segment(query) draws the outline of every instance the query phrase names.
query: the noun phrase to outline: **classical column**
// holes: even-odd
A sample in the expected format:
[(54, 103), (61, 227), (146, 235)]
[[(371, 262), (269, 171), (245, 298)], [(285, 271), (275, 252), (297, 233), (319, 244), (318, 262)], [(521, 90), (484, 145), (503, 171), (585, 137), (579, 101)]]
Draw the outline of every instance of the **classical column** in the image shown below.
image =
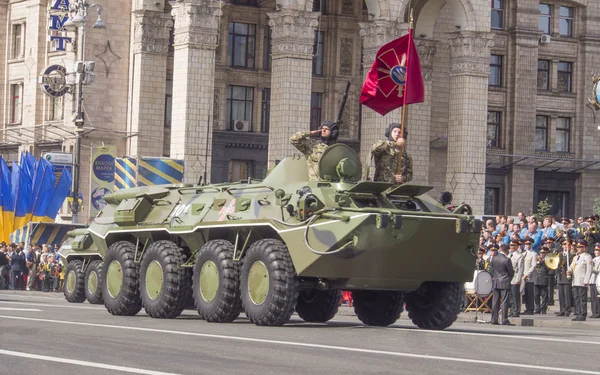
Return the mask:
[(427, 185), (429, 182), (430, 142), (431, 124), (431, 96), (433, 65), (433, 61), (437, 48), (439, 42), (434, 40), (422, 39), (415, 40), (420, 59), (425, 91), (425, 102), (408, 106), (408, 121), (406, 126), (409, 131), (407, 146), (409, 152), (413, 159), (413, 178), (412, 183), (416, 184)]
[(165, 116), (165, 102), (167, 58), (169, 43), (169, 35), (173, 22), (170, 15), (161, 11), (141, 10), (134, 10), (133, 15), (134, 28), (133, 37), (133, 57), (132, 68), (131, 111), (129, 131), (136, 135), (129, 139), (127, 150), (127, 155), (163, 156), (163, 148), (156, 146), (162, 144), (164, 136)]
[(276, 161), (299, 152), (289, 143), (289, 137), (296, 132), (310, 130), (310, 109), (312, 74), (313, 48), (316, 28), (318, 24), (318, 12), (306, 12), (288, 9), (283, 9), (276, 12), (267, 13), (272, 34), (271, 104), (268, 158), (269, 167), (273, 166)]
[(215, 53), (218, 41), (218, 26), (222, 12), (220, 3), (207, 0), (178, 0), (173, 6), (172, 14), (175, 19), (173, 84), (176, 89), (173, 98), (171, 143), (170, 157), (184, 159), (184, 183), (196, 183), (205, 172), (209, 183), (211, 176), (212, 126), (214, 97)]
[(485, 173), (486, 159), (486, 120), (487, 116), (490, 49), (493, 44), (493, 37), (491, 33), (461, 31), (453, 33), (450, 39), (450, 91), (447, 168), (446, 183), (447, 189), (454, 194), (454, 203), (459, 204), (463, 202), (470, 204), (476, 214), (483, 214), (484, 206)]
[[(404, 31), (408, 30), (407, 25), (394, 22), (379, 20), (367, 22), (359, 23), (361, 28), (360, 35), (363, 39), (363, 64), (365, 77), (367, 75), (375, 59), (377, 51), (385, 44), (400, 37)], [(384, 138), (384, 133), (389, 124), (393, 122), (401, 122), (401, 109), (394, 110), (385, 116), (382, 116), (376, 112), (362, 105), (361, 127), (360, 152), (363, 163), (369, 163), (370, 151), (373, 144), (377, 141)], [(411, 153), (412, 147), (408, 146), (407, 150)], [(373, 168), (371, 168), (371, 177), (373, 174)]]

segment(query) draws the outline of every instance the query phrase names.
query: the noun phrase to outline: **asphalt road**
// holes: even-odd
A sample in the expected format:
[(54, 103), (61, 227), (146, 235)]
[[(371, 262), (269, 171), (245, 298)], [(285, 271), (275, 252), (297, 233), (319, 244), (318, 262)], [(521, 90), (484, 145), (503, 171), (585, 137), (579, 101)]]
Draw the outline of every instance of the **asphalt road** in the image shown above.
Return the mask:
[(134, 317), (113, 317), (100, 305), (68, 304), (61, 295), (2, 291), (0, 295), (0, 374), (106, 374), (127, 373), (150, 374), (385, 374), (540, 374), (559, 373), (600, 374), (599, 362), (590, 355), (600, 350), (600, 332), (595, 330), (523, 327), (509, 327), (459, 323), (442, 332), (418, 330), (404, 315), (395, 325), (387, 328), (365, 327), (353, 316), (339, 315), (328, 324), (306, 324), (296, 316), (284, 327), (258, 327), (241, 318), (230, 324), (211, 324), (199, 319), (195, 311), (186, 310), (182, 316), (173, 320), (150, 319), (143, 311)]

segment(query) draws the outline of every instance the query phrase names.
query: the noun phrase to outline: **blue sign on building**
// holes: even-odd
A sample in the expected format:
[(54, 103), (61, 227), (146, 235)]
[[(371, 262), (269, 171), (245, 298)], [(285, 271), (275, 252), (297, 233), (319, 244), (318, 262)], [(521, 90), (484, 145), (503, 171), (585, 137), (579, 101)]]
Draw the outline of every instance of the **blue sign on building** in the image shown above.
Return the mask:
[[(64, 24), (68, 18), (69, 0), (53, 0), (52, 4), (50, 8), (50, 12), (49, 29), (60, 33)], [(54, 51), (65, 51), (66, 47), (66, 43), (72, 43), (72, 38), (66, 36), (58, 35), (50, 35), (50, 41), (56, 41), (56, 46)]]

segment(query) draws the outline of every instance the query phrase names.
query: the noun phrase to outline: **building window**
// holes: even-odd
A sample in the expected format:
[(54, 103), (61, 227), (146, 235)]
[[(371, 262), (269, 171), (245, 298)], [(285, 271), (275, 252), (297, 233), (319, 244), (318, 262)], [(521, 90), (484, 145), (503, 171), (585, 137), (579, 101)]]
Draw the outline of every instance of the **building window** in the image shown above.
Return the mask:
[(315, 41), (313, 51), (313, 59), (312, 74), (319, 76), (323, 76), (323, 66), (324, 56), (323, 58), (324, 50), (324, 32), (320, 31), (315, 31)]
[(271, 59), (272, 47), (272, 38), (271, 29), (269, 26), (265, 26), (264, 34), (263, 53), (263, 69), (267, 71), (271, 71), (272, 57)]
[(166, 83), (165, 106), (165, 111), (164, 126), (167, 127), (171, 127), (172, 121), (172, 107), (173, 81), (171, 80), (167, 80)]
[(228, 26), (228, 65), (232, 67), (253, 68), (255, 67), (255, 63), (256, 25), (242, 23), (230, 22)]
[(504, 29), (504, 0), (491, 0), (491, 29)]
[(24, 45), (23, 45), (25, 38), (25, 24), (15, 24), (12, 28), (13, 33), (12, 44), (13, 42), (12, 49), (12, 58), (22, 58), (24, 51)]
[(22, 104), (23, 88), (22, 84), (13, 84), (10, 86), (11, 100), (11, 124), (18, 124), (22, 122)]
[(263, 88), (262, 91), (261, 114), (261, 132), (268, 133), (270, 124), (270, 88)]
[(561, 6), (559, 10), (560, 15), (559, 30), (560, 36), (573, 37), (574, 8), (570, 7)]
[(251, 131), (251, 124), (253, 112), (253, 95), (254, 87), (234, 86), (229, 85), (227, 91), (227, 99), (226, 112), (227, 130), (244, 131)]
[(570, 131), (571, 119), (563, 117), (558, 117), (557, 121), (556, 136), (556, 152), (570, 152)]
[(551, 62), (548, 60), (538, 60), (537, 88), (540, 90), (549, 90), (550, 86), (550, 68)]
[(548, 128), (549, 118), (546, 116), (536, 116), (536, 121), (535, 144), (535, 151), (547, 151), (547, 146)]
[(246, 180), (251, 177), (251, 172), (252, 162), (245, 160), (231, 160), (230, 165), (230, 181), (232, 182)]
[(560, 92), (572, 92), (572, 62), (558, 62), (558, 88)]
[(64, 119), (63, 102), (64, 104), (63, 98), (65, 97), (50, 97), (49, 104), (49, 113), (48, 120), (53, 121), (58, 120), (62, 120)]
[(552, 18), (551, 14), (552, 10), (552, 6), (548, 4), (539, 4), (539, 9), (540, 13), (539, 18), (539, 30), (544, 34), (550, 34), (551, 32)]
[(310, 130), (314, 130), (318, 129), (321, 123), (322, 101), (322, 93), (316, 93), (312, 92), (311, 95), (311, 115)]
[(500, 143), (499, 141), (500, 137), (501, 121), (501, 112), (497, 111), (488, 111), (487, 118), (487, 147), (500, 147)]
[(551, 210), (546, 214), (556, 217), (562, 217), (568, 215), (567, 209), (569, 202), (569, 192), (552, 191), (548, 191), (540, 190), (538, 193), (538, 201), (544, 201), (548, 198), (548, 202), (551, 206)]
[(254, 6), (258, 6), (258, 0), (231, 0), (231, 3), (237, 5), (243, 5)]
[(496, 188), (486, 187), (485, 189), (484, 206), (484, 215), (495, 215), (500, 213), (500, 188)]
[(313, 0), (313, 7), (312, 11), (315, 12), (319, 12), (324, 15), (324, 14), (328, 14), (326, 12), (327, 4), (327, 0)]
[(500, 55), (491, 55), (490, 70), (490, 74), (488, 82), (490, 86), (498, 87), (502, 87), (502, 63), (503, 57)]

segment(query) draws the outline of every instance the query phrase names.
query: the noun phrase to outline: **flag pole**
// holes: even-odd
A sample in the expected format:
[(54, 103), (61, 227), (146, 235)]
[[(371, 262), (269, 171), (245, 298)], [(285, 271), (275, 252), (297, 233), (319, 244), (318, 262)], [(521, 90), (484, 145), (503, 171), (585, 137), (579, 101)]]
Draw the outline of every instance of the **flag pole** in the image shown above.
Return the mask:
[[(408, 85), (408, 77), (410, 58), (412, 46), (413, 36), (412, 38), (413, 30), (413, 11), (411, 8), (410, 12), (409, 23), (409, 38), (408, 43), (406, 63), (405, 78), (405, 82), (403, 90), (404, 91), (403, 96), (402, 114), (401, 121), (401, 128), (400, 137), (404, 138), (405, 127), (406, 117)], [(403, 156), (403, 147), (400, 147), (400, 151), (399, 160), (397, 166), (397, 174), (402, 176)]]

